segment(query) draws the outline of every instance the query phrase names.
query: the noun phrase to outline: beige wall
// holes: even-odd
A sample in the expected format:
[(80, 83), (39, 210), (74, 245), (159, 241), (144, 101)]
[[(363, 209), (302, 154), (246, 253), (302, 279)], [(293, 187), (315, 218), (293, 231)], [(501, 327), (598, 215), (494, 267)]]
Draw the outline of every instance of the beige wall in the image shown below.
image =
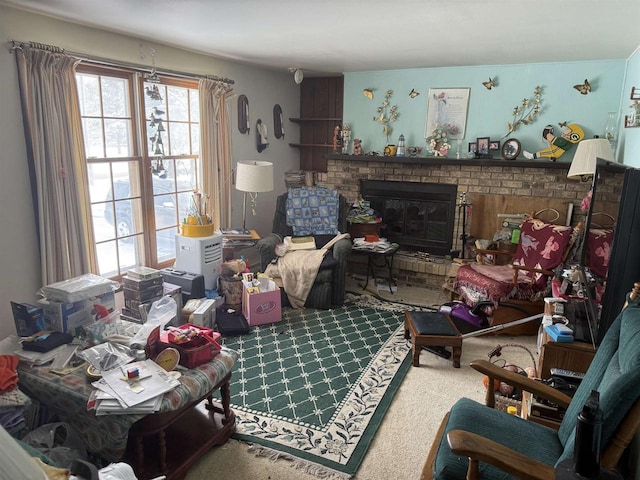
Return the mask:
[[(285, 120), (286, 138), (278, 140), (273, 137), (273, 106), (277, 103), (281, 105), (285, 119), (299, 116), (299, 89), (288, 72), (263, 69), (152, 43), (129, 36), (113, 34), (60, 21), (50, 18), (0, 6), (0, 35), (5, 50), (0, 52), (0, 166), (0, 223), (3, 234), (0, 240), (0, 262), (3, 280), (0, 290), (0, 339), (15, 332), (9, 301), (34, 302), (37, 289), (41, 287), (39, 253), (31, 198), (14, 56), (8, 52), (9, 40), (32, 41), (56, 45), (69, 51), (126, 62), (151, 66), (150, 48), (156, 49), (156, 67), (198, 74), (212, 74), (235, 79), (234, 92), (248, 96), (252, 125), (259, 117), (268, 125), (270, 145), (264, 152), (257, 153), (254, 127), (249, 136), (238, 133), (235, 100), (233, 104), (233, 161), (258, 159), (273, 162), (275, 191), (260, 195), (257, 216), (247, 218), (247, 225), (262, 234), (270, 233), (276, 195), (286, 191), (283, 179), (285, 170), (298, 168), (299, 150), (288, 146), (288, 142), (298, 138), (298, 125)], [(242, 220), (242, 195), (234, 190), (234, 222), (239, 226)], [(140, 59), (141, 43), (147, 59)]]

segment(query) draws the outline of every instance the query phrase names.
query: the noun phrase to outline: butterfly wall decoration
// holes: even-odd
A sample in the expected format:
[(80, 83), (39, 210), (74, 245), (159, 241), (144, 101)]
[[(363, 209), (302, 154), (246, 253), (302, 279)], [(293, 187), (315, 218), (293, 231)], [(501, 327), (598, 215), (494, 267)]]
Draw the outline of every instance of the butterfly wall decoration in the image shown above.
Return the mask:
[(371, 89), (364, 89), (363, 92), (364, 96), (370, 99), (373, 99), (374, 97), (373, 90)]
[(582, 95), (586, 95), (590, 92), (592, 91), (591, 86), (587, 79), (585, 79), (583, 84), (578, 84), (573, 86), (573, 88), (580, 92)]
[(493, 79), (490, 77), (489, 76), (489, 81), (481, 83), (489, 90), (491, 90), (496, 84), (495, 79)]
[(414, 98), (421, 94), (414, 89), (413, 88), (409, 94), (410, 98)]

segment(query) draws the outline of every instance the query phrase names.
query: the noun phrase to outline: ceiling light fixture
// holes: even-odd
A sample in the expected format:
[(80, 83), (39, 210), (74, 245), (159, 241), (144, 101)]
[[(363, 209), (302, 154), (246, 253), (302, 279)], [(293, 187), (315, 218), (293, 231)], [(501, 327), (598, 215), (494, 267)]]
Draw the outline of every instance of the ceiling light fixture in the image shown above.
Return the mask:
[(301, 84), (304, 78), (304, 75), (301, 69), (294, 67), (290, 68), (289, 67), (289, 72), (293, 73), (295, 83), (297, 84)]

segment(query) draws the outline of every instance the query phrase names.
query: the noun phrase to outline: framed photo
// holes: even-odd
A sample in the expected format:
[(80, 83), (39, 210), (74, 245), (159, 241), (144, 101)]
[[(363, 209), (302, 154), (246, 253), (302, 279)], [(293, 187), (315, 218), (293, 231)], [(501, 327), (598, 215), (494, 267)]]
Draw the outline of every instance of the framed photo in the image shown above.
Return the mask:
[(449, 139), (456, 139), (460, 140), (464, 138), (465, 134), (470, 88), (430, 88), (428, 97), (427, 114), (425, 129), (425, 138), (431, 137), (435, 128), (441, 128), (446, 130)]
[(476, 153), (481, 156), (489, 155), (489, 151), (490, 139), (489, 137), (478, 137), (476, 141), (477, 146), (476, 149)]
[(475, 142), (469, 142), (468, 145), (468, 152), (470, 153), (474, 153), (474, 155), (477, 151), (477, 143)]
[(501, 149), (502, 157), (506, 160), (513, 160), (517, 158), (521, 151), (521, 145), (518, 139), (513, 138), (507, 140), (503, 143), (502, 150)]
[(499, 151), (500, 149), (500, 141), (492, 141), (494, 140), (490, 141), (489, 148), (490, 151)]

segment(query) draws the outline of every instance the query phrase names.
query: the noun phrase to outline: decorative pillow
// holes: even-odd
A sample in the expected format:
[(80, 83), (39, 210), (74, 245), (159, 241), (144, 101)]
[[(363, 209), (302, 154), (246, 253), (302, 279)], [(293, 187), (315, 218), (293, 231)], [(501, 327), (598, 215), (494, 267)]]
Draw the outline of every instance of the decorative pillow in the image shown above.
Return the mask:
[(292, 227), (294, 236), (326, 234), (338, 234), (339, 195), (337, 191), (324, 188), (303, 187), (299, 188), (291, 188), (288, 193), (286, 207), (287, 225)]
[[(529, 219), (522, 224), (520, 238), (513, 261), (513, 264), (526, 266), (531, 268), (546, 269), (553, 269), (559, 265), (562, 261), (564, 253), (571, 239), (573, 228), (568, 226), (549, 224), (537, 219)], [(543, 286), (546, 285), (546, 279), (541, 278), (537, 281)]]
[(594, 274), (602, 278), (606, 278), (607, 276), (609, 262), (614, 233), (614, 228), (594, 228), (589, 230), (587, 245), (587, 265)]

